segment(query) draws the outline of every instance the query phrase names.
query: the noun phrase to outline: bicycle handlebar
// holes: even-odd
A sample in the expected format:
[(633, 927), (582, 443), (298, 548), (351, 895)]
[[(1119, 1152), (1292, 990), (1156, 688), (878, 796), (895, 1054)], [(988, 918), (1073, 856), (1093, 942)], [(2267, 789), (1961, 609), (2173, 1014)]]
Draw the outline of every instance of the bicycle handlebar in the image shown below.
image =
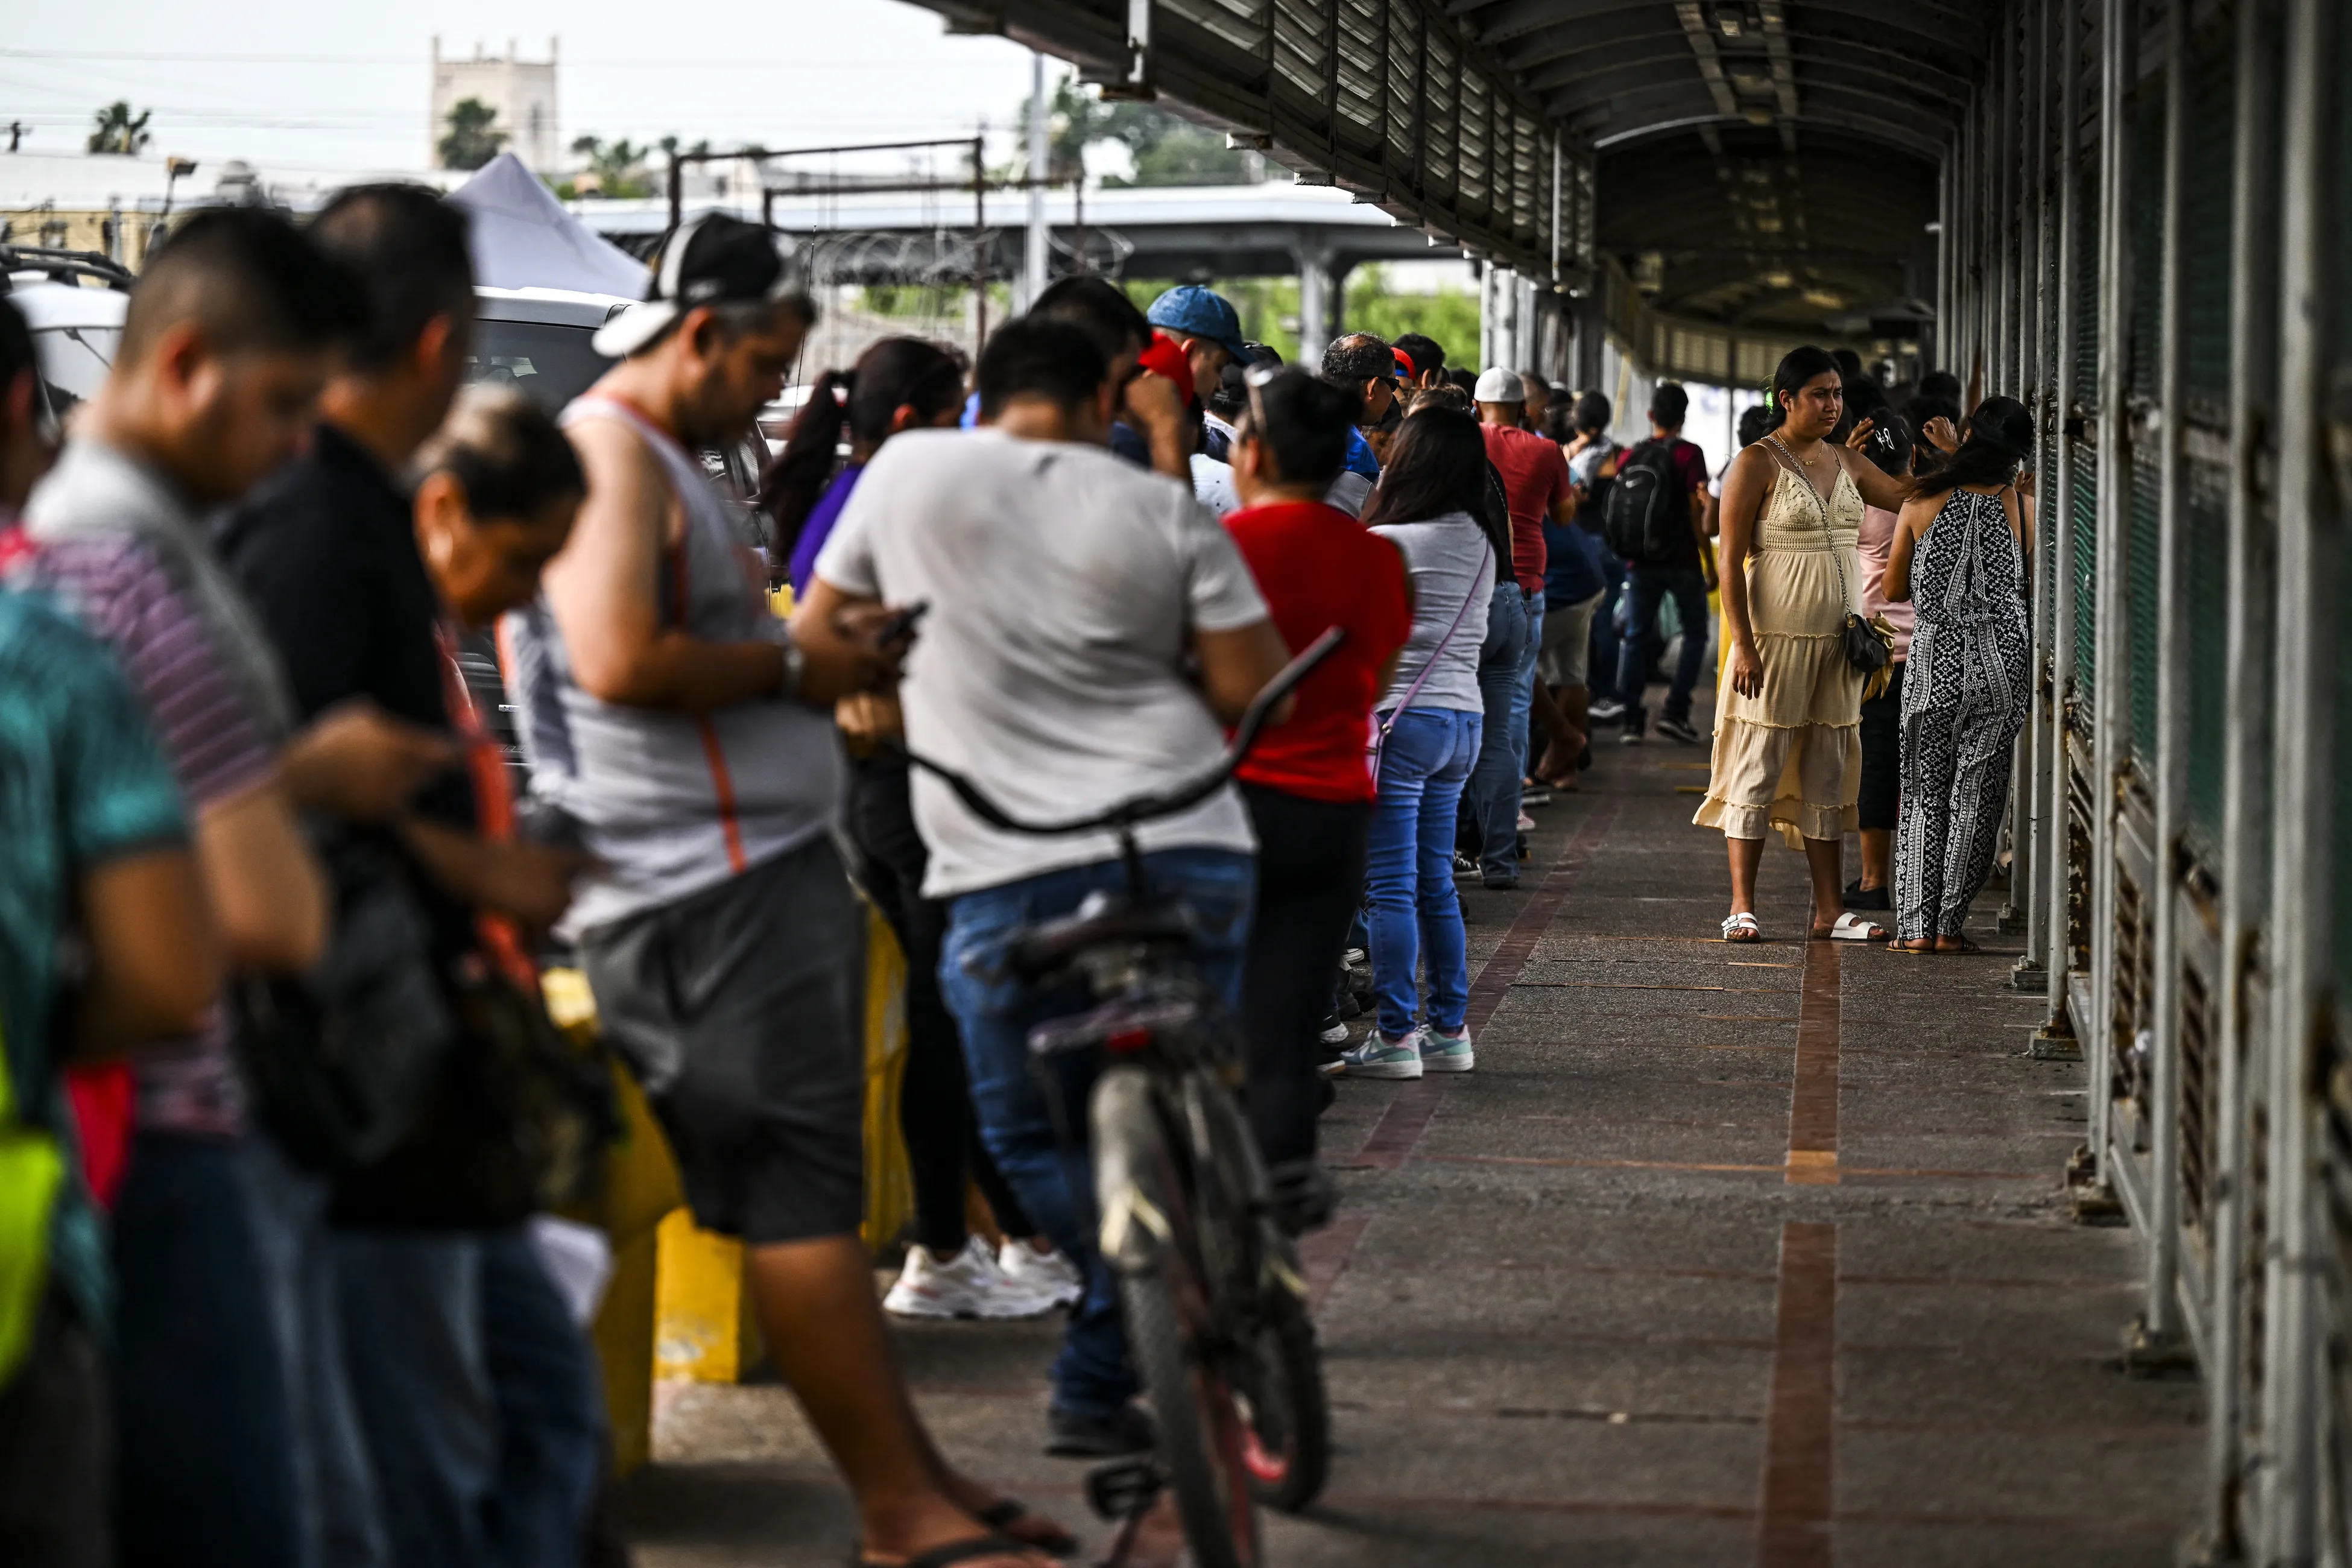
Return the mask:
[(1251, 700), (1214, 768), (1169, 793), (1138, 795), (1089, 817), (1046, 824), (1024, 822), (1008, 814), (965, 776), (908, 749), (907, 761), (940, 778), (966, 807), (983, 821), (1003, 831), (1041, 837), (1126, 828), (1181, 812), (1206, 798), (1228, 781), (1255, 743), (1273, 710), (1346, 639), (1345, 628), (1332, 626), (1288, 661)]

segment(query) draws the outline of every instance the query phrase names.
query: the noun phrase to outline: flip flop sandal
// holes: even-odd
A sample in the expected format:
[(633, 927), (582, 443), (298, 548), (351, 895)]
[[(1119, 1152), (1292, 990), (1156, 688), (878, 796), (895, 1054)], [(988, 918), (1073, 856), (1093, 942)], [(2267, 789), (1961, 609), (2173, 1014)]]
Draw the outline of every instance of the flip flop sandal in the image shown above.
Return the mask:
[(1721, 922), (1722, 939), (1727, 943), (1744, 944), (1759, 942), (1764, 940), (1759, 922), (1752, 913), (1741, 912), (1727, 917)]
[(854, 1551), (850, 1560), (851, 1568), (953, 1568), (953, 1565), (982, 1562), (990, 1558), (1018, 1557), (1037, 1550), (1003, 1535), (992, 1534), (952, 1542), (889, 1564), (868, 1556), (862, 1548)]
[(1035, 1519), (1039, 1524), (1050, 1528), (1054, 1532), (1029, 1543), (1032, 1549), (1066, 1557), (1077, 1550), (1078, 1541), (1066, 1530), (1039, 1516), (1033, 1515), (1027, 1506), (1015, 1498), (1004, 1497), (977, 1515), (980, 1521), (994, 1531), (1011, 1537), (1012, 1527), (1024, 1520)]
[(1946, 953), (1976, 953), (1983, 951), (1982, 947), (1962, 935), (1957, 938), (1958, 945), (1952, 947), (1940, 947), (1936, 951)]
[(1815, 940), (1837, 942), (1864, 942), (1885, 940), (1889, 934), (1885, 928), (1849, 913), (1842, 913), (1832, 924), (1826, 928), (1816, 928), (1812, 933)]
[(1938, 951), (1933, 946), (1933, 939), (1906, 939), (1888, 942), (1886, 952), (1914, 956), (1933, 955)]

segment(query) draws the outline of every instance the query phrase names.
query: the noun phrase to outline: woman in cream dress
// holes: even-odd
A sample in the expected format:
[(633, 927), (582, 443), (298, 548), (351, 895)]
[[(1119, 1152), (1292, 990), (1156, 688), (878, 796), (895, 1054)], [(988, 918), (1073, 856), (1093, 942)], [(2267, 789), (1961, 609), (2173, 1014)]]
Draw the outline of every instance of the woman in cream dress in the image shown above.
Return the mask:
[(1841, 837), (1855, 825), (1864, 676), (1846, 660), (1842, 640), (1845, 615), (1860, 604), (1859, 529), (1864, 505), (1899, 510), (1908, 489), (1858, 455), (1827, 440), (1843, 413), (1843, 387), (1836, 363), (1825, 351), (1807, 346), (1790, 353), (1774, 375), (1771, 398), (1780, 424), (1738, 455), (1725, 477), (1721, 509), (1722, 603), (1727, 655), (1717, 710), (1710, 785), (1695, 820), (1726, 834), (1732, 887), (1726, 942), (1762, 941), (1754, 909), (1755, 882), (1768, 827), (1801, 838), (1811, 871), (1815, 939), (1884, 941), (1885, 929), (1842, 911)]

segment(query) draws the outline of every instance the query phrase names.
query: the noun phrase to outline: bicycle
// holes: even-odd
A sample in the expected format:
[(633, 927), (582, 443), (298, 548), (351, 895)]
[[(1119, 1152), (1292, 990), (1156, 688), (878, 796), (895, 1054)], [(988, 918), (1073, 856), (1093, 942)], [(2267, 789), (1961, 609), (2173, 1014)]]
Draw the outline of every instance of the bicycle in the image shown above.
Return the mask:
[(1250, 704), (1215, 768), (1167, 794), (1140, 795), (1086, 819), (1040, 825), (1014, 819), (961, 774), (910, 752), (908, 761), (940, 778), (972, 814), (1001, 830), (1041, 837), (1114, 830), (1127, 878), (1124, 895), (1093, 894), (1075, 913), (1023, 930), (1006, 948), (1005, 969), (1033, 985), (1082, 984), (1094, 1005), (1032, 1030), (1033, 1068), (1066, 1052), (1100, 1049), (1108, 1059), (1087, 1105), (1101, 1253), (1118, 1278), (1129, 1340), (1157, 1422), (1157, 1463), (1108, 1465), (1089, 1477), (1089, 1498), (1102, 1516), (1127, 1520), (1112, 1561), (1118, 1561), (1162, 1486), (1170, 1490), (1199, 1568), (1255, 1568), (1261, 1562), (1256, 1504), (1293, 1512), (1311, 1503), (1327, 1479), (1331, 1442), (1328, 1403), (1293, 1229), (1318, 1215), (1315, 1194), (1275, 1191), (1235, 1099), (1245, 1058), (1235, 1024), (1191, 964), (1192, 918), (1181, 901), (1150, 895), (1136, 829), (1198, 804), (1228, 782), (1275, 709), (1345, 637), (1335, 626), (1294, 658)]

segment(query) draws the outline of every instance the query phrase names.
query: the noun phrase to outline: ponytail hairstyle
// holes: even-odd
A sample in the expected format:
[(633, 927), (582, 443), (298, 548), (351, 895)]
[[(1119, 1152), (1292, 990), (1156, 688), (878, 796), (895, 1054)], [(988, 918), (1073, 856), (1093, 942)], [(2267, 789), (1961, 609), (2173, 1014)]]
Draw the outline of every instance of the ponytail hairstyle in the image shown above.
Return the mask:
[(1802, 345), (1789, 352), (1780, 363), (1768, 385), (1767, 405), (1773, 410), (1770, 429), (1776, 430), (1784, 423), (1796, 394), (1809, 382), (1822, 374), (1840, 374), (1840, 366), (1830, 353), (1815, 345)]
[(2011, 483), (2033, 447), (2034, 429), (2031, 414), (2018, 400), (2002, 395), (1986, 398), (1964, 424), (1961, 446), (1935, 471), (1927, 493), (1942, 493), (1964, 486), (2004, 486)]
[(829, 370), (816, 379), (781, 452), (771, 462), (761, 479), (757, 504), (773, 521), (772, 558), (786, 559), (835, 474), (845, 431), (851, 444), (877, 446), (888, 437), (898, 408), (912, 407), (918, 423), (929, 425), (964, 400), (963, 374), (953, 356), (937, 343), (901, 335), (881, 339), (865, 350), (853, 371)]

